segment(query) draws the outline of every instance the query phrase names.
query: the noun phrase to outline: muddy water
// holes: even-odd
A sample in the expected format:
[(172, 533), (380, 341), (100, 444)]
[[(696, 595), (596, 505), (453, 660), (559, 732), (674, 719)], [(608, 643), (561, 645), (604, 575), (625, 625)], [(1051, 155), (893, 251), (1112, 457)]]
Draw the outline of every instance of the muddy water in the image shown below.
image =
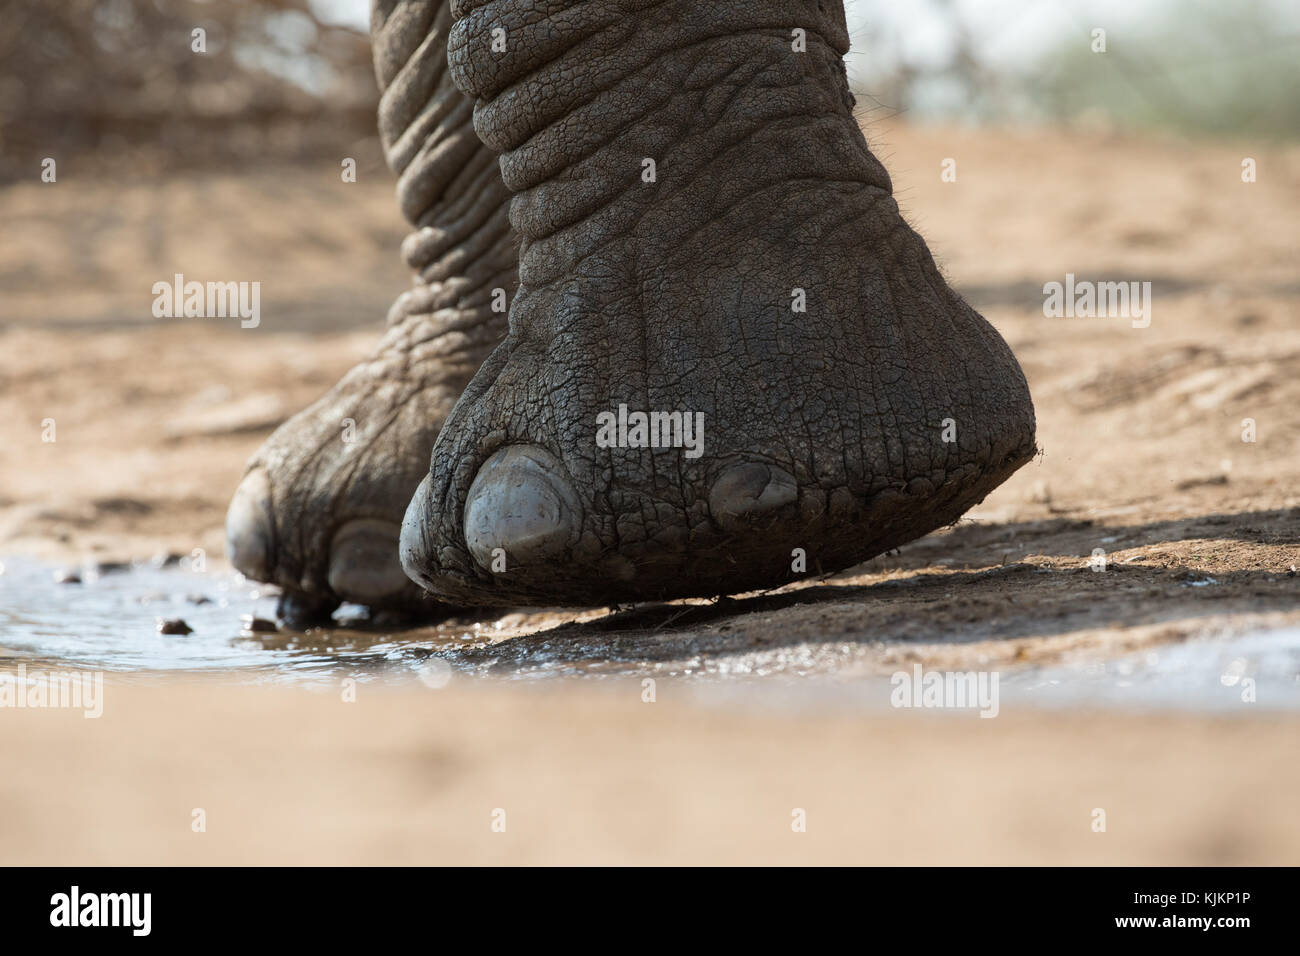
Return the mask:
[[(704, 650), (690, 629), (629, 629), (610, 626), (618, 619), (606, 611), (566, 612), (519, 610), (451, 620), (420, 628), (397, 629), (370, 622), (361, 608), (344, 606), (332, 626), (293, 632), (272, 626), (277, 592), (232, 573), (200, 572), (143, 562), (108, 570), (54, 568), (20, 557), (0, 562), (0, 679), (12, 679), (19, 667), (103, 670), (118, 679), (156, 679), (217, 671), (239, 680), (335, 684), (343, 675), (366, 681), (419, 680), (434, 688), (461, 678), (686, 678), (710, 685), (716, 695), (754, 702), (757, 685), (764, 706), (890, 707), (901, 682), (861, 664), (862, 644), (803, 642), (775, 648), (738, 647)], [(1300, 709), (1300, 628), (1186, 641), (1109, 659), (1000, 671), (997, 704), (1076, 708), (1154, 707), (1193, 710)], [(188, 634), (160, 634), (160, 621), (183, 620)], [(903, 671), (917, 677), (911, 663)]]

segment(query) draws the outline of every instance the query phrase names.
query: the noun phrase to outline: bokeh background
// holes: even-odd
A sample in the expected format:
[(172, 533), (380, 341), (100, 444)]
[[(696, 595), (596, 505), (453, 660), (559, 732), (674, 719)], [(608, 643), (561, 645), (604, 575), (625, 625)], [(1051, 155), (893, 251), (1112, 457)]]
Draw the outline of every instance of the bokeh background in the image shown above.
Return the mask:
[[(312, 159), (328, 147), (373, 164), (379, 158), (372, 121), (376, 95), (365, 36), (369, 4), (360, 0), (9, 0), (0, 34), (0, 176), (21, 179), (39, 158), (61, 152), (142, 175), (185, 166)], [(1300, 132), (1300, 7), (1289, 0), (1141, 0), (916, 0), (906, 3), (849, 0), (847, 8), (853, 46), (847, 65), (865, 117), (874, 120), (902, 115), (914, 122), (1114, 125), (1206, 136), (1237, 134), (1289, 138)], [(1098, 26), (1112, 39), (1103, 60), (1078, 40)], [(192, 54), (188, 37), (196, 25), (206, 29), (207, 54)]]

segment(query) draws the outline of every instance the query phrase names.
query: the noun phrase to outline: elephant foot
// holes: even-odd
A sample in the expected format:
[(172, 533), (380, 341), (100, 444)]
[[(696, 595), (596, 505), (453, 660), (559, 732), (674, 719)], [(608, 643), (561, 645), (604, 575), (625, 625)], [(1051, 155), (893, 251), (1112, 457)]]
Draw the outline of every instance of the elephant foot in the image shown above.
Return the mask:
[(381, 93), (378, 123), (388, 162), (398, 175), (397, 204), (416, 230), (403, 242), (402, 255), (417, 277), (413, 288), (398, 299), (390, 311), (386, 333), (372, 355), (346, 375), (326, 396), (282, 425), (252, 458), (227, 514), (227, 546), (233, 565), (249, 577), (282, 586), (281, 616), (299, 626), (327, 619), (342, 600), (359, 603), (378, 611), (427, 617), (446, 612), (405, 577), (398, 558), (400, 526), (407, 503), (429, 466), (430, 453), (442, 423), (480, 363), (505, 334), (505, 307), (517, 284), (517, 252), (506, 214), (507, 194), (495, 155), (480, 142), (472, 127), (472, 105), (453, 85), (446, 66), (446, 43), (451, 20), (449, 4), (398, 0), (374, 5), (371, 40)]
[[(848, 42), (839, 5), (779, 0), (751, 5), (674, 0), (647, 19), (618, 16), (631, 0), (590, 0), (571, 18), (556, 3), (469, 2), (449, 41), (449, 62), (458, 85), (477, 98), (476, 130), (501, 156), (514, 225), (521, 235), (520, 289), (511, 309), (510, 333), (476, 375), (436, 441), (431, 469), (407, 509), (401, 535), (401, 562), (410, 576), (442, 599), (467, 604), (536, 603), (591, 604), (731, 593), (787, 584), (805, 574), (843, 569), (952, 522), (1034, 455), (1034, 413), (1023, 373), (1001, 337), (945, 283), (922, 239), (902, 220), (884, 167), (871, 154), (854, 119), (842, 61)], [(790, 24), (805, 27), (806, 48), (792, 44)], [(491, 47), (494, 26), (510, 38), (503, 50)]]
[(371, 356), (353, 369), (324, 397), (280, 426), (254, 455), (227, 511), (227, 553), (236, 568), (251, 579), (274, 583), (284, 589), (278, 613), (296, 627), (324, 622), (342, 601), (426, 617), (446, 613), (404, 575), (398, 557), (400, 525), (407, 503), (428, 468), (431, 450), (443, 420), (455, 402), (474, 367), (465, 356), (488, 351), (502, 336), (504, 322), (486, 322), (474, 314), (449, 309), (395, 323)]

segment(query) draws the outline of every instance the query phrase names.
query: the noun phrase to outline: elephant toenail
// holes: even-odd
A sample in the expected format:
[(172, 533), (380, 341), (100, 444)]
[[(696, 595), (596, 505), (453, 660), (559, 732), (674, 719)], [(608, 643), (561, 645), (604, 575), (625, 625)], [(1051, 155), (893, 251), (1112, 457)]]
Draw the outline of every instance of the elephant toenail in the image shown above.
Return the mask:
[(774, 466), (756, 462), (746, 462), (728, 467), (713, 483), (709, 496), (709, 506), (713, 518), (727, 531), (738, 532), (753, 527), (756, 521), (797, 500), (798, 488), (795, 479), (786, 471)]
[(376, 519), (355, 519), (344, 524), (334, 535), (330, 548), (330, 561), (327, 580), (331, 589), (345, 599), (359, 603), (370, 603), (391, 596), (406, 586), (408, 580), (399, 561), (399, 526), (394, 522)]
[(497, 573), (507, 573), (516, 565), (528, 566), (556, 558), (572, 543), (581, 525), (582, 509), (561, 461), (545, 449), (534, 446), (513, 445), (496, 451), (479, 469), (467, 495), (464, 522), (465, 541), (476, 562), (482, 567)]
[(270, 581), (274, 546), (274, 522), (271, 510), (270, 486), (265, 472), (259, 468), (249, 472), (238, 487), (229, 506), (226, 521), (226, 551), (232, 565), (247, 577), (260, 581)]
[(408, 579), (423, 587), (428, 587), (427, 572), (428, 553), (426, 549), (426, 532), (431, 526), (435, 513), (432, 507), (431, 478), (427, 474), (420, 483), (407, 506), (399, 536), (399, 561)]

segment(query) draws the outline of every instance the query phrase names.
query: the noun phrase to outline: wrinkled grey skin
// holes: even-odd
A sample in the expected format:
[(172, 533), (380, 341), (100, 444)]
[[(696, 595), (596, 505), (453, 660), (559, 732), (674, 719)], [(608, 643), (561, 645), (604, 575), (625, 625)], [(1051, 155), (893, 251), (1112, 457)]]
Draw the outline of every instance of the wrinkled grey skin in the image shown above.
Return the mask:
[[(475, 375), (438, 436), (428, 474), (407, 509), (401, 537), (401, 562), (410, 576), (445, 601), (467, 604), (595, 604), (743, 591), (794, 581), (796, 549), (805, 551), (808, 573), (842, 569), (952, 522), (1035, 453), (1033, 409), (1023, 373), (1000, 335), (944, 283), (923, 241), (900, 217), (887, 173), (869, 150), (854, 118), (842, 57), (849, 42), (841, 0), (454, 0), (448, 58), (452, 79), (474, 102), (474, 129), (500, 157), (513, 225), (521, 237), (518, 292), (511, 305), (508, 335)], [(598, 448), (597, 416), (622, 404), (632, 410), (704, 412), (704, 455), (691, 459), (681, 449)], [(807, 52), (792, 50), (794, 27), (806, 30)], [(645, 158), (656, 161), (655, 182), (642, 181)], [(791, 309), (798, 288), (806, 291), (806, 313)], [(948, 418), (955, 422), (956, 442), (943, 441)]]
[[(281, 615), (297, 625), (325, 618), (344, 599), (380, 608), (436, 612), (436, 605), (404, 575), (398, 561), (398, 534), (404, 510), (429, 464), (429, 455), (440, 426), (474, 372), (506, 332), (506, 316), (491, 309), (494, 288), (513, 298), (517, 280), (517, 245), (506, 216), (507, 199), (495, 154), (482, 145), (472, 129), (470, 104), (449, 81), (444, 47), (452, 19), (446, 3), (375, 0), (372, 10), (372, 46), (380, 89), (379, 128), (388, 163), (399, 176), (397, 192), (401, 211), (415, 228), (402, 245), (403, 258), (416, 272), (414, 286), (393, 304), (384, 336), (372, 354), (320, 400), (282, 425), (253, 457), (227, 517), (228, 550), (235, 566), (249, 577), (282, 586)], [(354, 420), (355, 441), (343, 441), (346, 419)]]
[[(375, 0), (372, 33), (382, 99), (379, 125), (404, 213), (417, 228), (402, 249), (418, 281), (393, 307), (381, 346), (322, 400), (285, 424), (255, 456), (227, 517), (230, 551), (237, 568), (285, 588), (281, 611), (300, 622), (328, 613), (342, 598), (381, 608), (432, 608), (405, 576), (454, 604), (590, 604), (734, 592), (790, 582), (799, 548), (809, 574), (844, 568), (953, 521), (1034, 455), (1034, 416), (1023, 374), (999, 335), (945, 284), (922, 241), (900, 218), (885, 169), (870, 153), (854, 119), (842, 59), (848, 43), (840, 0), (584, 0), (466, 0), (452, 4)], [(597, 416), (622, 404), (637, 412), (704, 412), (704, 452), (597, 446)], [(509, 335), (502, 318), (488, 308), (495, 287), (510, 295)], [(346, 417), (357, 421), (357, 442), (339, 439)], [(806, 30), (806, 53), (792, 50), (792, 28)], [(642, 180), (647, 157), (656, 163), (654, 182)], [(795, 290), (803, 290), (807, 311), (793, 311)], [(944, 442), (946, 420), (955, 422), (957, 441)]]

